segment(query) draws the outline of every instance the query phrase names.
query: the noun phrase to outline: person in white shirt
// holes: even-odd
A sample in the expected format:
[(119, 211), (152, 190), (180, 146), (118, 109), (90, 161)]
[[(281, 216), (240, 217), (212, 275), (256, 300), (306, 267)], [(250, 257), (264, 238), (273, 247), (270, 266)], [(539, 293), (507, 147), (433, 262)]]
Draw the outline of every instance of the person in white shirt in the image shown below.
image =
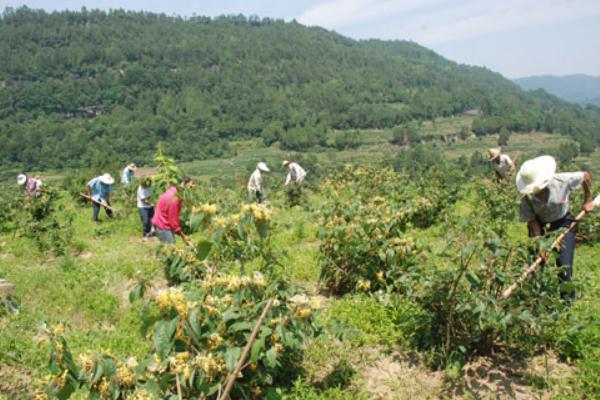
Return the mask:
[(502, 154), (500, 148), (492, 148), (488, 150), (489, 157), (489, 161), (492, 163), (492, 167), (495, 173), (498, 182), (505, 180), (507, 177), (512, 176), (515, 170), (515, 164), (511, 158), (506, 154)]
[(135, 164), (134, 163), (130, 163), (122, 170), (121, 177), (121, 183), (125, 186), (126, 186), (130, 185), (133, 179), (134, 174), (137, 168)]
[[(555, 231), (559, 229), (568, 228), (575, 220), (573, 216), (569, 211), (569, 194), (573, 190), (583, 187), (584, 193), (583, 210), (590, 213), (594, 208), (591, 192), (591, 175), (587, 172), (556, 173), (556, 162), (552, 156), (542, 156), (526, 161), (521, 167), (516, 177), (517, 190), (523, 195), (520, 205), (519, 218), (521, 222), (526, 222), (530, 237), (536, 237), (544, 235), (546, 231)], [(562, 241), (560, 251), (556, 261), (557, 265), (560, 269), (559, 278), (561, 282), (568, 282), (572, 280), (576, 230), (572, 229)], [(560, 291), (563, 298), (568, 297), (573, 300), (575, 295), (572, 290)]]
[(154, 207), (152, 203), (152, 197), (151, 180), (148, 176), (141, 181), (141, 182), (137, 190), (137, 205), (139, 213), (143, 228), (143, 236), (146, 238), (152, 235), (152, 219), (154, 215)]
[(306, 174), (305, 170), (297, 163), (293, 162), (289, 162), (288, 160), (284, 160), (282, 165), (288, 172), (285, 182), (284, 186), (288, 186), (290, 183), (297, 184), (301, 184), (305, 181)]
[(255, 170), (251, 175), (248, 182), (247, 187), (249, 195), (249, 199), (251, 202), (253, 198), (256, 198), (257, 202), (261, 203), (263, 199), (262, 180), (262, 173), (270, 172), (270, 170), (265, 162), (259, 162)]

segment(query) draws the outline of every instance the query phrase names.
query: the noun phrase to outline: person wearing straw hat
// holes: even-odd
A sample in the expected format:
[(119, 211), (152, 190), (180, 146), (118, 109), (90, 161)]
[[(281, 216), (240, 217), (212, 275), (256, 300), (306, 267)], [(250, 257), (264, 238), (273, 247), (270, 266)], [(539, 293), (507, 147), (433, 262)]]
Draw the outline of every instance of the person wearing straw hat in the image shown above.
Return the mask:
[(122, 170), (121, 177), (121, 183), (125, 186), (129, 186), (131, 183), (133, 179), (135, 172), (137, 168), (135, 164), (134, 163), (130, 163)]
[(19, 174), (17, 178), (17, 182), (19, 186), (24, 186), (24, 193), (26, 198), (37, 197), (41, 196), (42, 192), (42, 181), (38, 178), (29, 178), (24, 174)]
[(181, 196), (185, 188), (191, 186), (193, 182), (191, 178), (185, 177), (180, 184), (169, 187), (159, 199), (156, 205), (156, 210), (151, 222), (155, 228), (156, 235), (161, 243), (170, 244), (175, 244), (175, 235), (180, 235), (186, 245), (191, 245), (191, 240), (182, 230), (180, 224), (180, 216), (182, 205)]
[[(556, 160), (550, 156), (541, 156), (534, 159), (526, 161), (521, 167), (516, 177), (516, 185), (518, 190), (523, 196), (521, 201), (519, 218), (522, 223), (526, 221), (530, 237), (542, 236), (547, 232), (569, 227), (574, 220), (573, 216), (569, 211), (569, 195), (571, 191), (583, 186), (584, 196), (583, 210), (590, 213), (594, 208), (591, 192), (591, 175), (587, 172), (556, 173)], [(559, 278), (561, 282), (568, 282), (572, 280), (575, 243), (575, 229), (572, 229), (562, 242), (562, 246), (557, 261), (557, 265), (560, 269)], [(574, 291), (563, 291), (560, 296), (574, 299)]]
[(305, 171), (298, 163), (292, 162), (287, 161), (289, 160), (284, 160), (282, 164), (283, 168), (287, 170), (288, 172), (284, 185), (287, 186), (291, 183), (300, 185), (304, 182), (306, 175)]
[(265, 162), (259, 162), (255, 170), (251, 175), (248, 182), (247, 186), (249, 197), (250, 202), (255, 198), (258, 203), (261, 203), (263, 199), (262, 182), (262, 173), (270, 172), (270, 170)]
[[(98, 222), (99, 211), (101, 206), (97, 202), (110, 206), (110, 196), (112, 192), (112, 186), (114, 183), (114, 178), (108, 173), (94, 178), (89, 181), (86, 186), (86, 192), (94, 201), (92, 201), (93, 211), (93, 220)], [(109, 208), (104, 207), (108, 217), (112, 219), (113, 213)]]
[(496, 176), (497, 181), (499, 182), (506, 179), (508, 176), (512, 176), (515, 170), (515, 164), (511, 158), (506, 154), (501, 154), (501, 148), (489, 148), (488, 151), (489, 157), (488, 159), (491, 163)]

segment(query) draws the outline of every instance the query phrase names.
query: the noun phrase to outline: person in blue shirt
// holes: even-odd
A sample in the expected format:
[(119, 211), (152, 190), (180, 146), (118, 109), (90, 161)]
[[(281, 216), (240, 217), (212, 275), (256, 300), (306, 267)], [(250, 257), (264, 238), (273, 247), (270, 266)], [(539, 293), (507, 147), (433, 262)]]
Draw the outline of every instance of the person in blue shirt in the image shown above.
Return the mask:
[[(110, 196), (112, 192), (112, 185), (114, 184), (114, 180), (110, 174), (106, 173), (94, 178), (89, 181), (86, 186), (86, 192), (94, 201), (92, 202), (93, 208), (93, 220), (98, 221), (99, 210), (101, 206), (96, 202), (99, 202), (110, 206)], [(105, 207), (108, 218), (112, 218), (113, 214), (111, 210)]]
[(127, 186), (131, 184), (136, 170), (137, 168), (135, 164), (134, 163), (130, 163), (122, 170), (121, 177), (121, 183), (125, 186)]

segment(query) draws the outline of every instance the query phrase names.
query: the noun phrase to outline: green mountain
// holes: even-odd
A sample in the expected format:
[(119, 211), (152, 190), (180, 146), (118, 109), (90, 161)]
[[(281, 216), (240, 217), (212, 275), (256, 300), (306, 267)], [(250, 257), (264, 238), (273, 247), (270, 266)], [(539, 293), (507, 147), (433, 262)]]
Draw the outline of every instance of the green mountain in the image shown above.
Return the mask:
[(525, 90), (533, 90), (542, 89), (564, 100), (583, 105), (592, 104), (600, 107), (600, 77), (578, 74), (573, 75), (559, 76), (534, 76), (515, 79), (513, 81)]
[(48, 168), (74, 167), (97, 164), (109, 159), (149, 162), (159, 141), (163, 143), (166, 151), (182, 161), (227, 155), (231, 138), (259, 137), (267, 144), (278, 142), (283, 149), (303, 150), (326, 145), (326, 132), (331, 129), (388, 128), (411, 121), (458, 114), (470, 109), (482, 110), (484, 116), (474, 125), (477, 134), (496, 132), (504, 127), (514, 131), (542, 130), (569, 134), (582, 144), (582, 151), (591, 151), (599, 143), (600, 109), (582, 109), (540, 91), (528, 94), (510, 81), (487, 69), (458, 65), (415, 43), (402, 41), (356, 41), (320, 28), (308, 28), (295, 22), (239, 16), (182, 18), (139, 12), (114, 11), (46, 12), (23, 8), (5, 10), (0, 19), (0, 143), (0, 163), (1, 167)]

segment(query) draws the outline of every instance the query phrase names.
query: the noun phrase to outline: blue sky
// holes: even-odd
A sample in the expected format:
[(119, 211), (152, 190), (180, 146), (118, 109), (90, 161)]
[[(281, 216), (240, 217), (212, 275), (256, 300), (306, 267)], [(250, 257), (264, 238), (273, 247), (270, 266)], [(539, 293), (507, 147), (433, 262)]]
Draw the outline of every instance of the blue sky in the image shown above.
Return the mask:
[(547, 74), (559, 75), (577, 73), (600, 76), (600, 0), (296, 0), (258, 0), (252, 1), (230, 0), (172, 0), (168, 1), (150, 0), (28, 0), (0, 0), (0, 8), (26, 6), (50, 11), (67, 9), (78, 10), (83, 6), (89, 8), (142, 10), (187, 16), (200, 15), (242, 14), (296, 20), (306, 25), (318, 25), (356, 39), (370, 38), (412, 40), (431, 49), (452, 60), (467, 64), (485, 66), (510, 78)]

